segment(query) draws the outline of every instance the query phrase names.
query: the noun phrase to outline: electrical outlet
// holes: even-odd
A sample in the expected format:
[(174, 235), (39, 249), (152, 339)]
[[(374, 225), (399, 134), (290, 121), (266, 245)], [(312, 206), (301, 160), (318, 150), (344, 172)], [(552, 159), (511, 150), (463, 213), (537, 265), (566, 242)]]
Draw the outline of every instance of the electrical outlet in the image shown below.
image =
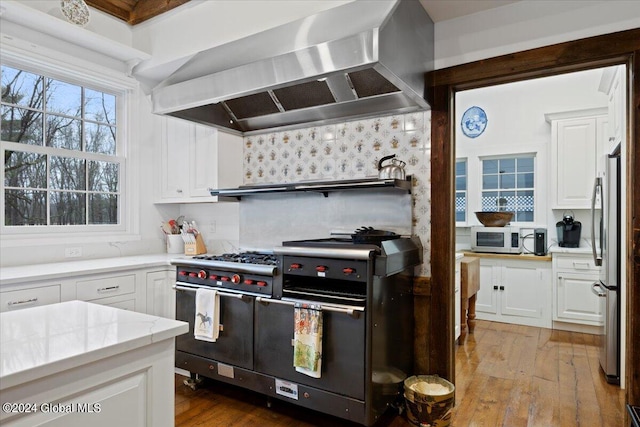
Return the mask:
[(65, 256), (66, 258), (70, 258), (81, 257), (82, 255), (82, 248), (80, 247), (71, 247), (65, 249)]
[(209, 233), (215, 233), (216, 231), (216, 222), (212, 220), (209, 224)]

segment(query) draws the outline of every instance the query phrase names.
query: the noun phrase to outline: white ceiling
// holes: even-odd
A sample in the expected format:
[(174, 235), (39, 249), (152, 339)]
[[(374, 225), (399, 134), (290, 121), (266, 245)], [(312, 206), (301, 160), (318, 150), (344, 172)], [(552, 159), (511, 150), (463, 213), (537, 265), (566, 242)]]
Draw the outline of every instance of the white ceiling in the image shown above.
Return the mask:
[(419, 0), (433, 21), (439, 22), (471, 14), (517, 2), (521, 0)]

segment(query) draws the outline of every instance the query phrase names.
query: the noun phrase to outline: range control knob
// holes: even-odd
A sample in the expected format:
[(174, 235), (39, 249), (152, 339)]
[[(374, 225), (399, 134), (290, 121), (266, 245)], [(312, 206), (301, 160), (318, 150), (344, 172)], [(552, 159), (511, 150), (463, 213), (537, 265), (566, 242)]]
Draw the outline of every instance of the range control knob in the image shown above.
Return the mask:
[(256, 283), (257, 285), (262, 287), (267, 286), (267, 282), (263, 281), (259, 281)]
[(245, 279), (243, 283), (247, 285), (253, 285), (254, 283), (255, 282), (251, 279)]
[(206, 279), (208, 276), (207, 272), (203, 270), (200, 270), (197, 275), (198, 275), (198, 278), (202, 279)]
[(194, 272), (190, 272), (192, 273), (189, 273), (189, 277), (195, 278), (199, 275), (198, 274)]
[(239, 284), (241, 282), (241, 278), (240, 275), (236, 274), (234, 274), (231, 278), (232, 283), (237, 284)]
[(179, 271), (178, 275), (179, 274), (181, 276), (188, 276), (188, 272), (186, 271)]
[(343, 269), (343, 273), (346, 275), (350, 275), (354, 273), (355, 271), (355, 269), (348, 267), (347, 267)]
[(321, 265), (319, 265), (314, 269), (318, 272), (326, 272), (328, 270), (327, 266)]
[(298, 263), (293, 263), (290, 265), (290, 269), (293, 270), (301, 269), (302, 267), (302, 265)]
[(211, 280), (215, 280), (214, 281), (218, 279), (218, 276), (217, 275), (213, 275), (213, 274), (209, 276), (210, 281)]
[(221, 279), (221, 281), (225, 281), (225, 282), (230, 280), (230, 278), (226, 276), (222, 276)]

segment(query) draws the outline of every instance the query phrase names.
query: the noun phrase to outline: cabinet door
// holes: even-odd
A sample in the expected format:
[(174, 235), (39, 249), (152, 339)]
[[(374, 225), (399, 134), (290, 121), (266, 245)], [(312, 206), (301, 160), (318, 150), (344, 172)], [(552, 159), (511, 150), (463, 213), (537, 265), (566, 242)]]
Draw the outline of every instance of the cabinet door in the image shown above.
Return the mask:
[(556, 281), (557, 287), (556, 292), (557, 302), (554, 320), (566, 321), (576, 323), (586, 323), (594, 325), (603, 325), (603, 316), (600, 298), (592, 292), (592, 286), (594, 282), (598, 281), (598, 275), (588, 275), (573, 273), (560, 272), (556, 274)]
[(160, 186), (160, 198), (164, 200), (177, 199), (184, 198), (189, 196), (189, 173), (190, 153), (189, 149), (193, 136), (193, 124), (182, 120), (165, 117), (162, 120), (161, 153)]
[(218, 167), (217, 148), (217, 130), (211, 127), (199, 125), (195, 125), (194, 133), (195, 131), (194, 139), (190, 147), (190, 160), (187, 170), (189, 174), (189, 197), (203, 197), (212, 198), (208, 188), (217, 188)]
[(476, 311), (492, 314), (498, 314), (497, 299), (497, 293), (499, 277), (496, 276), (499, 271), (496, 261), (482, 259), (480, 266), (480, 288), (477, 294), (476, 307)]
[(173, 319), (175, 319), (175, 290), (171, 288), (173, 283), (172, 279), (174, 270), (169, 271), (160, 271), (150, 272), (146, 274), (147, 299), (147, 314)]
[(543, 317), (543, 307), (546, 302), (547, 289), (550, 285), (550, 277), (547, 277), (546, 271), (535, 266), (524, 265), (525, 261), (523, 264), (516, 266), (505, 266), (501, 268), (501, 279), (500, 296), (501, 314), (505, 316), (512, 316), (534, 318), (538, 319)]
[(609, 126), (608, 151), (611, 152), (616, 145), (622, 141), (625, 125), (624, 120), (625, 106), (624, 81), (625, 69), (621, 66), (616, 71), (609, 93), (609, 100), (608, 104), (609, 112)]
[(597, 119), (596, 123), (597, 131), (596, 154), (596, 176), (601, 176), (605, 173), (606, 167), (606, 154), (610, 153), (608, 146), (609, 130), (609, 117), (602, 117)]
[(596, 168), (596, 118), (591, 118), (581, 119), (563, 120), (558, 122), (556, 140), (553, 153), (556, 162), (555, 175), (556, 197), (553, 204), (558, 208), (590, 208), (591, 197)]

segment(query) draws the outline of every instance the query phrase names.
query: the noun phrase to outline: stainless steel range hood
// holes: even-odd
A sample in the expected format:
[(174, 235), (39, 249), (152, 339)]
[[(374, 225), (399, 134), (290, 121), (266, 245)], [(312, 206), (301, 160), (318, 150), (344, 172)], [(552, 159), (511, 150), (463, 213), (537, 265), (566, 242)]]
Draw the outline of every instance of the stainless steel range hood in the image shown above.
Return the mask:
[(429, 109), (425, 98), (425, 73), (433, 69), (433, 22), (417, 0), (358, 0), (305, 18), (198, 53), (152, 91), (153, 113), (169, 115), (245, 134), (257, 133), (266, 129), (281, 129), (305, 125), (330, 123), (352, 118), (370, 117)]

